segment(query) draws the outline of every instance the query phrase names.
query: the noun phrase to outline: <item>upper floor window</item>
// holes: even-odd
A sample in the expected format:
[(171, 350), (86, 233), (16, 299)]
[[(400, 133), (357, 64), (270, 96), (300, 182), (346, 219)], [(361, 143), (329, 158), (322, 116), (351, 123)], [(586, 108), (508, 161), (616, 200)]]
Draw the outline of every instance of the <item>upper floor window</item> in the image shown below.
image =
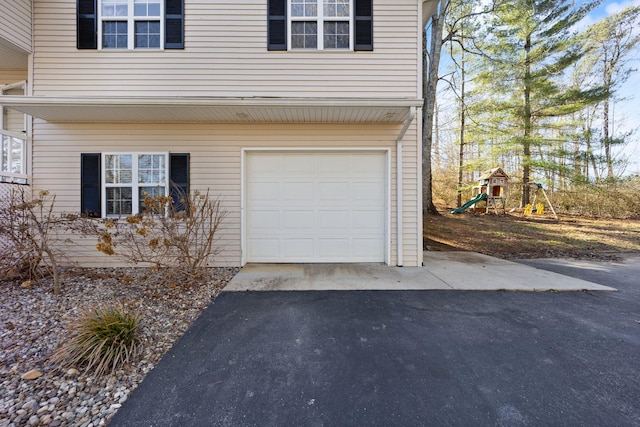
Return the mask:
[(106, 49), (119, 49), (162, 48), (162, 37), (164, 30), (163, 20), (161, 20), (163, 5), (159, 0), (100, 0), (99, 16), (100, 26), (99, 38), (101, 48)]
[(82, 49), (114, 49), (179, 49), (184, 48), (184, 0), (77, 0), (77, 48)]
[(290, 43), (291, 49), (315, 49), (319, 50), (330, 49), (352, 49), (352, 0), (289, 0), (289, 25)]
[(373, 0), (268, 0), (268, 50), (298, 50), (303, 49), (318, 50), (343, 49), (341, 50), (369, 51), (373, 50)]

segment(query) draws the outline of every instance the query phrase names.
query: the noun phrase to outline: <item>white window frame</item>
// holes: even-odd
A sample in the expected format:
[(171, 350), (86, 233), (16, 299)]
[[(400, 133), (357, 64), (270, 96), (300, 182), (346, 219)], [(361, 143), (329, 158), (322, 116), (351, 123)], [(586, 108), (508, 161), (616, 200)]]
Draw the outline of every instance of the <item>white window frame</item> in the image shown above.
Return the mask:
[[(132, 215), (139, 213), (140, 198), (139, 197), (139, 188), (157, 185), (164, 185), (165, 192), (164, 196), (169, 196), (169, 171), (169, 152), (105, 152), (101, 154), (101, 209), (103, 213), (103, 217), (116, 218)], [(165, 180), (163, 184), (155, 183), (138, 183), (138, 177), (139, 173), (138, 158), (142, 155), (151, 155), (164, 156), (165, 160)], [(132, 183), (120, 183), (106, 184), (106, 173), (107, 169), (106, 156), (132, 155)], [(129, 214), (107, 214), (107, 188), (132, 188), (132, 212)]]
[[(324, 0), (316, 0), (318, 16), (307, 16), (293, 17), (291, 13), (291, 0), (287, 0), (287, 45), (289, 51), (320, 51), (324, 50), (335, 51), (354, 51), (355, 20), (354, 16), (355, 12), (355, 0), (350, 0), (349, 5), (349, 17), (324, 16)], [(324, 48), (324, 21), (340, 21), (349, 23), (349, 48)], [(316, 49), (306, 48), (293, 48), (292, 37), (292, 22), (310, 22), (312, 21), (317, 23), (317, 45)]]
[[(30, 178), (27, 173), (28, 169), (29, 153), (29, 146), (31, 141), (28, 123), (29, 121), (26, 114), (24, 116), (23, 131), (21, 132), (7, 130), (4, 123), (5, 107), (0, 107), (0, 182), (10, 182), (23, 184), (27, 184)], [(19, 89), (23, 91), (22, 96), (27, 93), (27, 81), (21, 81), (15, 83), (0, 85), (0, 97), (12, 90)], [(19, 145), (17, 151), (19, 160), (14, 159), (14, 142)], [(14, 172), (13, 165), (16, 161), (18, 164), (18, 170)], [(7, 167), (5, 171), (4, 164), (5, 158)]]
[[(103, 0), (98, 0), (97, 10), (98, 16), (98, 49), (107, 51), (116, 50), (152, 50), (150, 51), (164, 50), (165, 30), (165, 4), (164, 0), (160, 0), (160, 12), (159, 16), (135, 16), (134, 12), (135, 0), (127, 0), (127, 16), (102, 16), (102, 10)], [(138, 21), (157, 21), (160, 23), (160, 42), (159, 47), (155, 48), (135, 47), (135, 23)], [(127, 21), (127, 48), (107, 48), (103, 47), (103, 35), (104, 30), (103, 26), (104, 22), (110, 22), (112, 21)]]

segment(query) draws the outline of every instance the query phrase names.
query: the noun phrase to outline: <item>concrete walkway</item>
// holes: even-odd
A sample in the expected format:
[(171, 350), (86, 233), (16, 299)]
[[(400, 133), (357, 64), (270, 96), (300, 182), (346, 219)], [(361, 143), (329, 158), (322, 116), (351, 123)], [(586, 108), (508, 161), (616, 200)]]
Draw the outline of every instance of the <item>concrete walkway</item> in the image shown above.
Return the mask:
[(591, 290), (612, 291), (616, 289), (526, 265), (472, 252), (453, 251), (449, 252), (425, 251), (424, 256), (424, 267), (391, 267), (381, 264), (247, 264), (225, 288), (226, 292), (251, 291), (307, 291), (330, 290), (489, 290), (532, 291), (574, 291)]

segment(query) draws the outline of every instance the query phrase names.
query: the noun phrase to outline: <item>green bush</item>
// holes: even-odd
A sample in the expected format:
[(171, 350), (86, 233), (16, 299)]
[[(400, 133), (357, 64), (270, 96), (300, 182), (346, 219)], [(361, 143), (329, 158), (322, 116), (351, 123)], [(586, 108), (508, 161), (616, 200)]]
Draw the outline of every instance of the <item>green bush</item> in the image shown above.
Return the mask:
[(83, 313), (77, 321), (69, 325), (69, 339), (54, 353), (52, 360), (64, 367), (79, 366), (86, 365), (85, 370), (93, 370), (98, 375), (114, 371), (119, 367), (130, 362), (138, 354), (139, 334), (139, 317), (137, 313), (123, 305), (109, 305), (89, 310)]

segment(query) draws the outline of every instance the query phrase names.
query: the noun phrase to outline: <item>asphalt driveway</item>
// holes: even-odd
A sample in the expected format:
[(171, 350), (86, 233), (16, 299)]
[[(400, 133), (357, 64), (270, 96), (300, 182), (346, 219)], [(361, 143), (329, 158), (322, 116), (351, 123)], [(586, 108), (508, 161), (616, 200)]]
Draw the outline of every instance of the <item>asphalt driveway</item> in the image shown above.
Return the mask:
[[(111, 426), (211, 426), (460, 425), (621, 426), (640, 425), (640, 303), (639, 256), (632, 256), (620, 265), (596, 263), (563, 272), (619, 289), (615, 292), (385, 291), (223, 292), (146, 378), (112, 420)], [(538, 267), (563, 269), (540, 261)]]

